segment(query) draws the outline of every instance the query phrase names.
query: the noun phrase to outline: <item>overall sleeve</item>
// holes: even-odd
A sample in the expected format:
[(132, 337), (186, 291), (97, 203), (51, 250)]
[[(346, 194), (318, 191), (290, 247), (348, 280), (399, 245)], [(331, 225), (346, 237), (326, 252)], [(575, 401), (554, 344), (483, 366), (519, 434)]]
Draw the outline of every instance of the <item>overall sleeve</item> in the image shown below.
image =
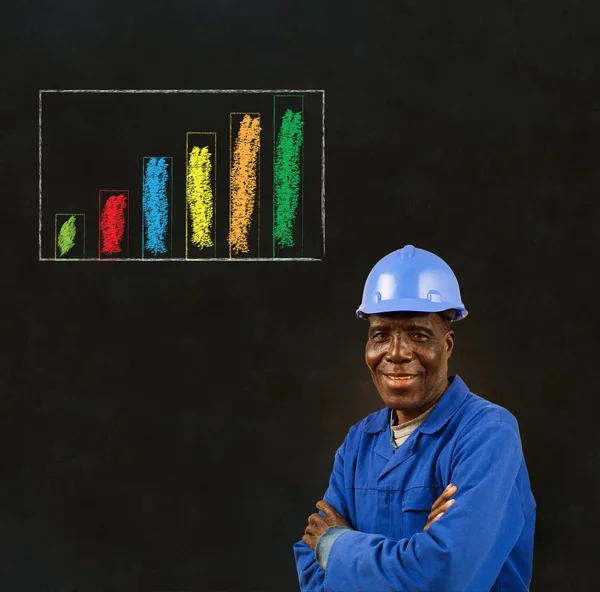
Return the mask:
[(447, 510), (441, 520), (434, 522), (426, 532), (417, 533), (409, 539), (393, 540), (382, 536), (355, 531), (346, 533), (334, 542), (328, 560), (326, 572), (319, 572), (319, 581), (327, 592), (345, 592), (364, 590), (371, 592), (463, 592), (477, 586), (477, 590), (490, 590), (522, 530), (525, 521), (516, 484), (516, 477), (523, 460), (519, 435), (515, 428), (498, 419), (480, 426), (465, 429), (456, 442), (451, 465), (451, 482), (458, 488), (455, 504)]
[[(299, 581), (302, 592), (325, 592), (324, 581), (325, 573), (320, 567), (315, 557), (314, 551), (303, 541), (299, 541), (294, 546), (294, 552)], [(323, 499), (336, 508), (339, 513), (350, 523), (345, 493), (344, 478), (344, 443), (337, 451), (335, 455), (334, 466), (330, 479), (329, 486)]]

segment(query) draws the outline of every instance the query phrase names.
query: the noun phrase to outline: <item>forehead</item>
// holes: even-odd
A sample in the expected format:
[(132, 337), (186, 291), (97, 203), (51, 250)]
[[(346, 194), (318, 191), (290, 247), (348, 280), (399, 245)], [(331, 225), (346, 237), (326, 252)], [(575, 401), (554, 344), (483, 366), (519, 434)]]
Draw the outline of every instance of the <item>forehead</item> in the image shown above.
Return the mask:
[(419, 312), (412, 312), (395, 312), (376, 314), (371, 314), (369, 317), (370, 326), (379, 326), (383, 325), (390, 326), (421, 326), (433, 328), (437, 326), (435, 319), (437, 313)]

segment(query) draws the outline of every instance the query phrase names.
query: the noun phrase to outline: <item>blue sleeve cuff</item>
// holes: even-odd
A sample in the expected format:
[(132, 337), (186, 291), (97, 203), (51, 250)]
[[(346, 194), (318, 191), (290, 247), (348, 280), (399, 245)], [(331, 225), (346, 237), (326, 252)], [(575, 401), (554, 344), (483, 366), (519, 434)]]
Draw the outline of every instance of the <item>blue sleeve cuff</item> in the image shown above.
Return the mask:
[(346, 532), (350, 532), (354, 529), (346, 526), (333, 526), (328, 528), (322, 536), (318, 539), (315, 550), (315, 557), (322, 570), (326, 569), (327, 562), (330, 551), (337, 538)]

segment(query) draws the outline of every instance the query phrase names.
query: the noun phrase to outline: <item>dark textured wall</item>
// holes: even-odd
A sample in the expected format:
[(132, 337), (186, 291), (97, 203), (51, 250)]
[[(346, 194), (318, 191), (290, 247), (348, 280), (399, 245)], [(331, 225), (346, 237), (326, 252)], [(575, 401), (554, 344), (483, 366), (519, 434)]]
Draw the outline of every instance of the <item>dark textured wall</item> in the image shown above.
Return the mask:
[[(381, 256), (408, 243), (436, 252), (455, 269), (470, 316), (456, 326), (457, 342), (451, 368), (477, 393), (510, 409), (518, 418), (539, 513), (532, 591), (591, 590), (600, 487), (595, 384), (598, 330), (596, 282), (600, 179), (600, 46), (597, 41), (598, 2), (371, 1), (327, 2), (37, 2), (5, 4), (0, 22), (1, 40), (3, 303), (0, 416), (0, 589), (12, 592), (296, 591), (292, 546), (325, 489), (335, 450), (349, 426), (380, 405), (362, 358), (367, 325), (353, 318), (367, 273)], [(327, 256), (323, 263), (167, 264), (55, 264), (37, 261), (38, 173), (38, 88), (324, 88), (326, 92), (326, 141)]]

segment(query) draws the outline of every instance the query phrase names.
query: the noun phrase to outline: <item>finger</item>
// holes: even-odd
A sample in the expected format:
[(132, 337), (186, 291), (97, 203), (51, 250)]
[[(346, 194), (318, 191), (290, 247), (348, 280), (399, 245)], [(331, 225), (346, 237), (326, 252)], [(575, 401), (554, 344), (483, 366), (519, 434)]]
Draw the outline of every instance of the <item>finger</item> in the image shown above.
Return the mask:
[(307, 544), (310, 548), (314, 550), (316, 546), (316, 542), (315, 537), (307, 535), (302, 536), (302, 541)]
[(432, 511), (435, 510), (445, 503), (451, 497), (455, 494), (457, 490), (456, 486), (450, 484), (442, 493), (437, 499), (432, 506)]
[(328, 526), (319, 526), (309, 525), (305, 530), (305, 535), (315, 537), (315, 540), (319, 538), (328, 530)]
[(433, 522), (434, 522), (440, 519), (444, 513), (445, 512), (442, 512), (438, 514), (432, 519), (428, 520), (423, 530), (426, 532)]
[(315, 506), (324, 513), (326, 517), (333, 517), (340, 516), (339, 512), (330, 504), (324, 500), (320, 500)]
[(305, 534), (309, 534), (315, 536), (319, 536), (327, 529), (327, 525), (325, 524), (319, 524), (321, 525), (313, 524), (309, 524), (305, 529)]
[(310, 516), (309, 515), (308, 522), (310, 524), (317, 524), (317, 525), (321, 524), (325, 524), (326, 522), (325, 518), (323, 518), (320, 514), (316, 513), (315, 513)]
[(428, 520), (432, 520), (433, 518), (441, 513), (443, 513), (454, 504), (456, 500), (453, 499), (446, 502), (434, 510), (432, 510), (428, 517)]
[(453, 484), (449, 484), (444, 490), (434, 503), (432, 507), (433, 508), (442, 504), (446, 501), (456, 493), (457, 489)]

